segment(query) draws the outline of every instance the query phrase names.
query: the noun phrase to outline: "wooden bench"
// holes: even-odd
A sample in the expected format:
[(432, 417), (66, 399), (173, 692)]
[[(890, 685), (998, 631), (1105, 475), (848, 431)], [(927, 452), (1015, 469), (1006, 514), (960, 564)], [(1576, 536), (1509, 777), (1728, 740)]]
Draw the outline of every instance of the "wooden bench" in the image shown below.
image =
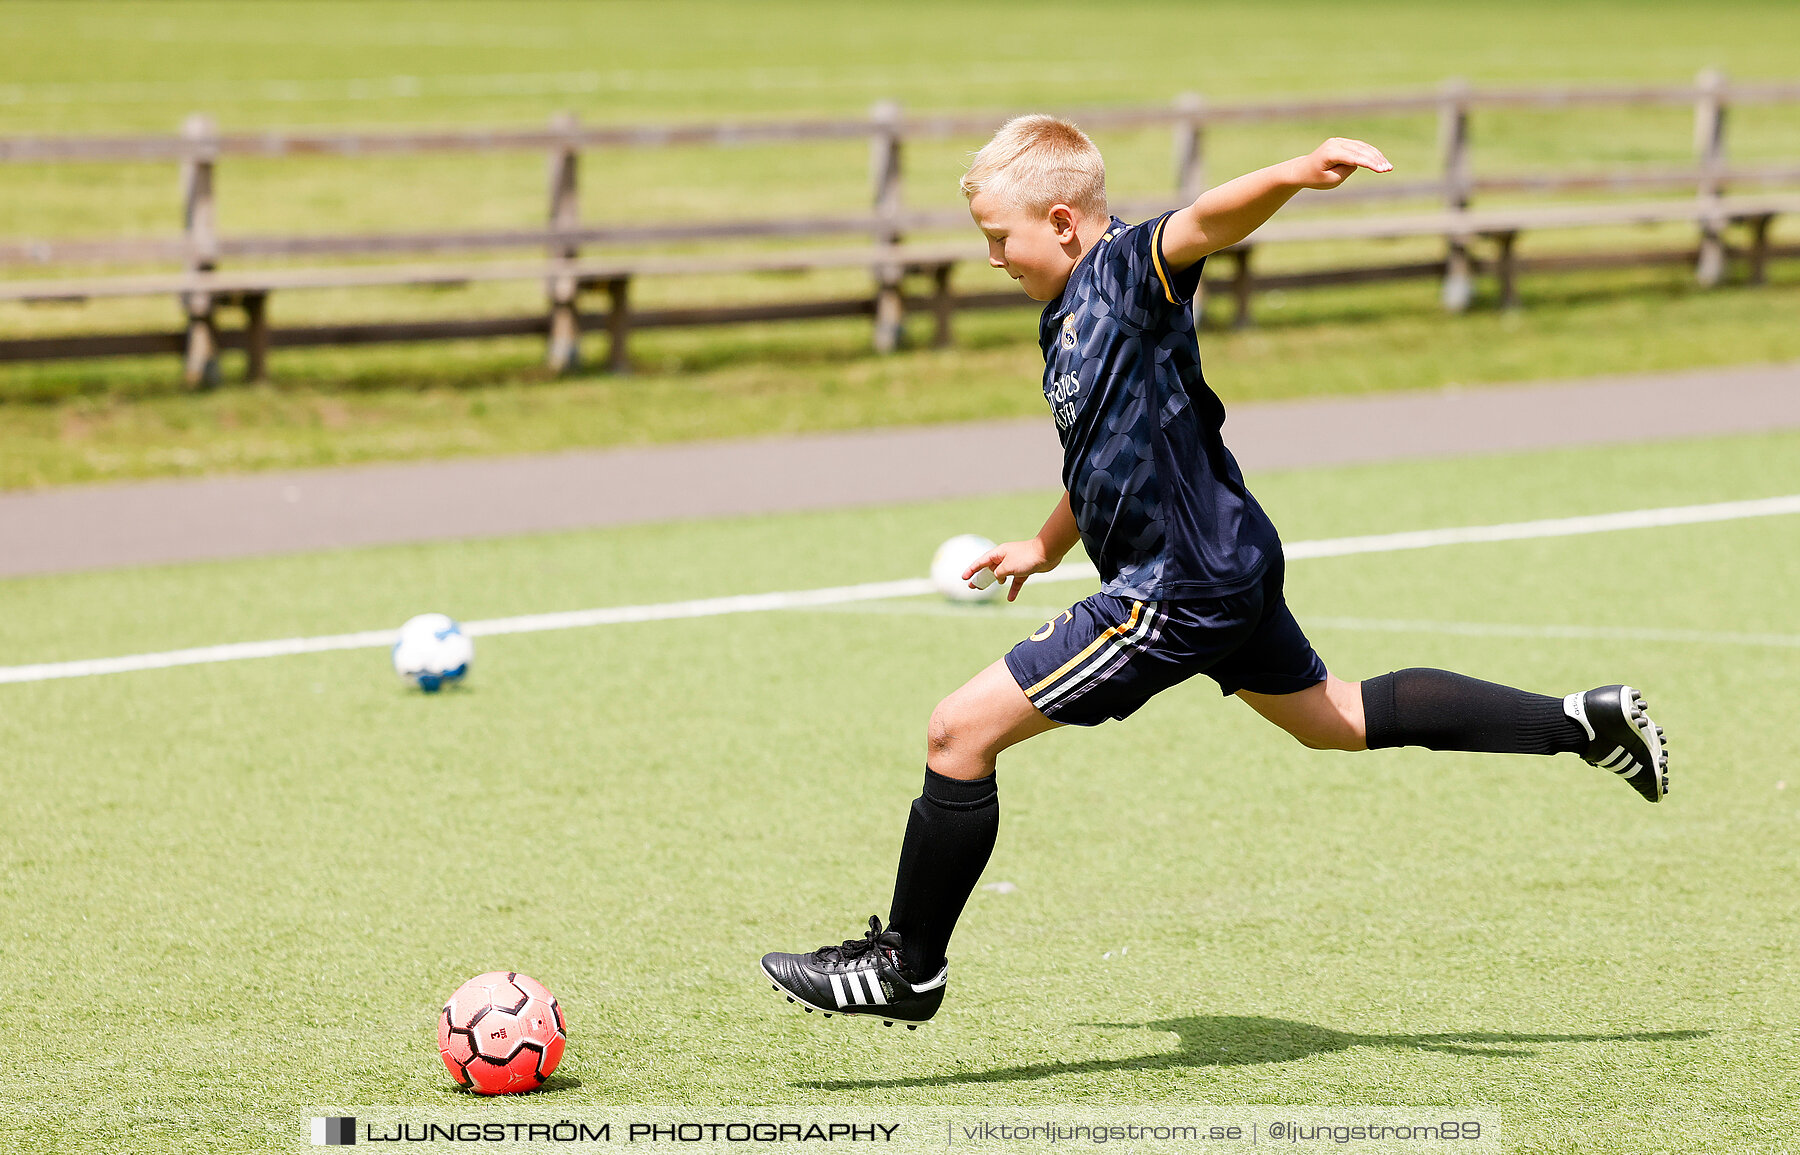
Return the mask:
[[(629, 370), (629, 333), (638, 329), (866, 314), (898, 327), (907, 312), (922, 308), (934, 317), (934, 343), (949, 344), (957, 309), (1028, 304), (1017, 290), (958, 295), (950, 284), (955, 265), (986, 260), (979, 245), (900, 245), (707, 256), (655, 256), (279, 268), (0, 282), (0, 301), (71, 302), (110, 297), (176, 296), (190, 318), (186, 332), (0, 340), (0, 360), (159, 352), (182, 352), (192, 381), (216, 383), (221, 349), (244, 349), (249, 380), (265, 375), (269, 348), (526, 334), (547, 336), (549, 363), (560, 370), (574, 367), (581, 332), (597, 329), (609, 334), (608, 366), (617, 373)], [(1590, 253), (1521, 260), (1515, 241), (1524, 232), (1691, 222), (1700, 228), (1703, 242), (1697, 250), (1661, 254), (1663, 260), (1695, 261), (1702, 282), (1716, 281), (1723, 266), (1708, 269), (1705, 236), (1720, 237), (1733, 224), (1748, 228), (1749, 277), (1760, 282), (1773, 253), (1800, 255), (1800, 247), (1778, 248), (1769, 243), (1769, 224), (1782, 213), (1800, 213), (1800, 194), (1697, 200), (1533, 206), (1373, 217), (1276, 220), (1223, 254), (1234, 263), (1230, 274), (1206, 277), (1206, 290), (1228, 289), (1234, 302), (1233, 325), (1249, 325), (1256, 290), (1442, 276), (1446, 306), (1466, 309), (1480, 265), (1470, 248), (1477, 239), (1491, 244), (1501, 306), (1515, 307), (1520, 268), (1643, 264), (1655, 254)], [(362, 323), (270, 330), (266, 300), (275, 291), (381, 286), (451, 286), (500, 281), (542, 282), (549, 288), (549, 314), (471, 320)], [(869, 268), (876, 286), (872, 297), (637, 310), (631, 307), (630, 285), (635, 278), (740, 273), (794, 273), (843, 268)], [(1436, 236), (1446, 240), (1447, 257), (1433, 261), (1257, 275), (1252, 253), (1268, 244), (1390, 240)], [(222, 331), (215, 317), (219, 306), (241, 308), (245, 326), (235, 333)], [(604, 314), (581, 313), (580, 296), (596, 290), (607, 294)], [(928, 277), (932, 288), (924, 297), (903, 292), (906, 276)]]
[[(250, 379), (264, 376), (270, 347), (526, 334), (543, 335), (553, 369), (573, 369), (583, 329), (607, 331), (612, 369), (627, 369), (629, 333), (638, 328), (855, 315), (871, 316), (876, 350), (897, 348), (908, 310), (927, 309), (935, 316), (935, 341), (948, 343), (955, 310), (1025, 303), (1018, 290), (955, 294), (950, 283), (955, 265), (982, 258), (979, 244), (933, 246), (907, 242), (919, 233), (969, 227), (960, 209), (917, 211), (902, 206), (902, 156), (907, 140), (986, 136), (999, 119), (983, 112), (905, 116), (884, 101), (865, 119), (589, 127), (563, 113), (541, 129), (317, 130), (222, 133), (203, 116), (190, 117), (179, 136), (0, 138), (0, 164), (178, 161), (181, 169), (183, 235), (176, 237), (0, 241), (0, 265), (170, 262), (185, 272), (0, 282), (0, 301), (76, 301), (105, 297), (174, 294), (188, 317), (184, 331), (0, 339), (0, 361), (177, 352), (193, 385), (218, 382), (220, 349), (243, 348)], [(1213, 104), (1190, 93), (1165, 106), (1090, 110), (1072, 115), (1090, 131), (1172, 128), (1175, 147), (1174, 194), (1164, 202), (1117, 205), (1119, 215), (1136, 220), (1193, 198), (1206, 184), (1207, 133), (1216, 126), (1383, 115), (1436, 115), (1442, 167), (1425, 178), (1365, 180), (1327, 194), (1304, 193), (1279, 218), (1225, 255), (1232, 272), (1207, 276), (1206, 290), (1228, 289), (1236, 303), (1234, 324), (1249, 324), (1255, 290), (1428, 277), (1442, 278), (1445, 306), (1467, 308), (1477, 272), (1495, 271), (1504, 307), (1516, 305), (1520, 270), (1692, 260), (1702, 284), (1715, 284), (1724, 273), (1729, 228), (1747, 226), (1750, 280), (1761, 281), (1769, 258), (1795, 251), (1769, 243), (1769, 222), (1800, 204), (1795, 195), (1725, 197), (1724, 190), (1800, 183), (1800, 165), (1727, 164), (1724, 127), (1728, 104), (1800, 103), (1800, 83), (1731, 83), (1709, 70), (1687, 85), (1477, 90), (1452, 79), (1436, 92)], [(530, 150), (548, 152), (548, 213), (545, 228), (306, 236), (219, 236), (213, 172), (219, 157), (367, 156), (452, 151)], [(873, 185), (869, 211), (801, 219), (583, 226), (578, 209), (578, 168), (581, 149), (739, 146), (859, 140), (871, 143)], [(1691, 105), (1695, 111), (1695, 166), (1478, 176), (1471, 164), (1470, 116), (1476, 108), (1551, 108)], [(548, 308), (537, 315), (427, 321), (364, 322), (271, 329), (266, 302), (273, 291), (347, 287), (451, 285), (510, 280), (543, 282)], [(867, 267), (874, 283), (867, 298), (633, 309), (630, 286), (636, 277), (799, 271)], [(1695, 250), (1518, 257), (1514, 243), (1522, 232), (1669, 222), (1696, 224), (1700, 239)], [(1252, 253), (1270, 244), (1441, 237), (1442, 259), (1265, 274), (1253, 269)], [(1685, 200), (1471, 209), (1476, 193), (1653, 190), (1684, 189), (1697, 194)], [(625, 254), (619, 249), (677, 242), (808, 240), (855, 237), (856, 247), (700, 258)], [(505, 259), (219, 271), (220, 262), (316, 257), (394, 257), (509, 253)], [(1433, 198), (1442, 209), (1370, 217), (1308, 217), (1312, 208), (1335, 208)], [(605, 314), (582, 314), (579, 299), (588, 291), (606, 292)], [(242, 309), (243, 328), (225, 331), (216, 320), (220, 307)], [(921, 275), (931, 283), (924, 295), (907, 293), (906, 280)], [(581, 254), (594, 245), (609, 250), (604, 260)]]
[[(1724, 231), (1735, 224), (1748, 228), (1748, 279), (1762, 284), (1771, 255), (1800, 255), (1800, 246), (1777, 247), (1770, 243), (1770, 226), (1778, 215), (1800, 213), (1800, 193), (1758, 196), (1591, 204), (1538, 205), (1364, 218), (1274, 220), (1238, 245), (1224, 251), (1235, 263), (1229, 283), (1235, 306), (1234, 325), (1241, 327), (1251, 323), (1251, 296), (1256, 289), (1352, 283), (1424, 274), (1442, 276), (1444, 305), (1456, 312), (1469, 307), (1477, 263), (1469, 247), (1476, 237), (1491, 242), (1495, 249), (1494, 268), (1502, 308), (1517, 307), (1517, 274), (1524, 268), (1589, 268), (1668, 261), (1693, 261), (1701, 285), (1718, 284), (1729, 252)], [(1257, 277), (1252, 270), (1252, 253), (1266, 244), (1352, 240), (1391, 240), (1433, 236), (1446, 238), (1447, 254), (1444, 260), (1412, 265), (1357, 268)], [(1525, 232), (1684, 223), (1696, 224), (1701, 238), (1696, 250), (1664, 253), (1589, 253), (1523, 260), (1516, 253), (1516, 239)]]
[[(629, 335), (634, 329), (889, 313), (898, 319), (910, 308), (926, 308), (936, 317), (935, 343), (950, 343), (953, 309), (1024, 301), (1018, 291), (953, 298), (949, 278), (956, 263), (986, 259), (978, 247), (914, 245), (695, 257), (583, 258), (162, 273), (107, 277), (0, 282), (0, 301), (47, 303), (139, 296), (174, 296), (181, 300), (189, 321), (184, 334), (155, 333), (0, 340), (0, 361), (163, 352), (183, 353), (192, 383), (217, 383), (219, 351), (229, 348), (246, 350), (246, 378), (259, 381), (266, 373), (269, 348), (510, 335), (542, 334), (549, 338), (549, 363), (560, 370), (575, 367), (577, 345), (583, 328), (601, 328), (609, 335), (609, 368), (620, 373), (629, 370)], [(503, 281), (543, 282), (550, 288), (549, 314), (472, 320), (363, 323), (270, 330), (266, 300), (275, 291), (389, 286), (444, 287)], [(798, 273), (839, 268), (870, 268), (879, 284), (874, 297), (632, 310), (629, 284), (638, 277), (747, 273)], [(608, 295), (608, 311), (598, 316), (579, 312), (580, 294), (596, 289)], [(220, 306), (242, 309), (245, 327), (236, 333), (221, 332), (215, 313)], [(928, 275), (934, 288), (928, 297), (904, 297), (905, 276)]]

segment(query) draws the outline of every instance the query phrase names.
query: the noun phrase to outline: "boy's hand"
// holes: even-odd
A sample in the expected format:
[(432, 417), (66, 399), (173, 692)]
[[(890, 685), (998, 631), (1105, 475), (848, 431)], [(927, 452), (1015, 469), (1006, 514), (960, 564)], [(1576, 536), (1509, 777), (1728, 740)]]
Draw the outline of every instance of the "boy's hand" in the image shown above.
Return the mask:
[(1011, 582), (1006, 599), (1013, 602), (1030, 574), (1053, 570), (1061, 559), (1048, 557), (1043, 543), (1036, 539), (1026, 541), (1012, 542), (997, 545), (973, 561), (962, 575), (963, 581), (969, 581), (980, 569), (991, 568), (997, 580)]
[(1360, 140), (1333, 137), (1327, 140), (1311, 153), (1292, 162), (1296, 165), (1295, 184), (1308, 189), (1331, 189), (1342, 183), (1359, 167), (1378, 172), (1390, 172), (1393, 166), (1378, 149)]

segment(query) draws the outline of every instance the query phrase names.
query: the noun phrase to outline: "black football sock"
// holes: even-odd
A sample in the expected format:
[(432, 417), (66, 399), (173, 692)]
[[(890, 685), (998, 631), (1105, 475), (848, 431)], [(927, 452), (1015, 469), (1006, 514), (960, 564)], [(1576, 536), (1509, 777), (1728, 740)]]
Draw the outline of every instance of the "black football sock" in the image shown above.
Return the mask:
[(902, 935), (902, 967), (919, 980), (932, 976), (942, 967), (951, 933), (991, 854), (998, 830), (999, 808), (995, 776), (965, 781), (942, 776), (927, 767), (922, 795), (913, 801), (901, 853), (888, 926)]
[(1362, 688), (1368, 748), (1373, 749), (1414, 745), (1436, 750), (1539, 754), (1545, 755), (1586, 750), (1588, 738), (1579, 723), (1565, 715), (1562, 699), (1523, 691), (1437, 669), (1411, 668), (1363, 681)]

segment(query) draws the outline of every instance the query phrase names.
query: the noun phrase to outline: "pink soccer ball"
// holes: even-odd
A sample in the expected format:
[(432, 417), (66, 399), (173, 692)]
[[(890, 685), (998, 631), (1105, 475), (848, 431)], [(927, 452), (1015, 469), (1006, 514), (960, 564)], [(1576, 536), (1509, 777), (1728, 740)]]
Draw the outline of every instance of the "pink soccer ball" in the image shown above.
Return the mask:
[(445, 1005), (438, 1024), (438, 1044), (444, 1064), (460, 1085), (487, 1096), (523, 1092), (539, 1089), (561, 1060), (566, 1044), (566, 1026), (560, 1007), (551, 992), (536, 980), (516, 972), (489, 972), (466, 981)]

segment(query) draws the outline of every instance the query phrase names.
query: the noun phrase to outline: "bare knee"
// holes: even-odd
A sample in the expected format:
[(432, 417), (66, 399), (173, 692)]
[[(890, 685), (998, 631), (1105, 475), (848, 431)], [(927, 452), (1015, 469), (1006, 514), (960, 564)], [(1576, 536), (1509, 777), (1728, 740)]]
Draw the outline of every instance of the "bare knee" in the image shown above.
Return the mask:
[(979, 739), (979, 729), (964, 703), (953, 695), (940, 702), (931, 715), (927, 729), (928, 764), (934, 771), (947, 777), (962, 779), (977, 779), (993, 773), (995, 752)]
[[(941, 701), (933, 711), (927, 727), (928, 754), (936, 768), (939, 759), (948, 761), (977, 753), (976, 726), (965, 704), (953, 695)], [(955, 777), (962, 776), (940, 768), (940, 772)]]
[(1304, 730), (1290, 730), (1291, 735), (1306, 748), (1316, 750), (1349, 751), (1362, 751), (1367, 749), (1366, 737), (1358, 720), (1343, 718), (1327, 718), (1319, 721)]
[(1359, 734), (1346, 730), (1323, 733), (1295, 734), (1292, 736), (1304, 747), (1314, 750), (1347, 751), (1361, 751), (1367, 749), (1366, 740)]
[(947, 754), (955, 742), (954, 710), (949, 699), (945, 699), (935, 707), (928, 722), (927, 735), (928, 755), (934, 757)]
[(1240, 692), (1240, 697), (1308, 749), (1355, 751), (1367, 749), (1366, 726), (1359, 683), (1348, 683), (1328, 675), (1327, 680), (1304, 691), (1286, 695), (1265, 695)]
[(1339, 715), (1327, 714), (1304, 719), (1283, 727), (1300, 745), (1313, 750), (1358, 751), (1367, 749), (1366, 738), (1362, 729), (1360, 717), (1354, 718)]

